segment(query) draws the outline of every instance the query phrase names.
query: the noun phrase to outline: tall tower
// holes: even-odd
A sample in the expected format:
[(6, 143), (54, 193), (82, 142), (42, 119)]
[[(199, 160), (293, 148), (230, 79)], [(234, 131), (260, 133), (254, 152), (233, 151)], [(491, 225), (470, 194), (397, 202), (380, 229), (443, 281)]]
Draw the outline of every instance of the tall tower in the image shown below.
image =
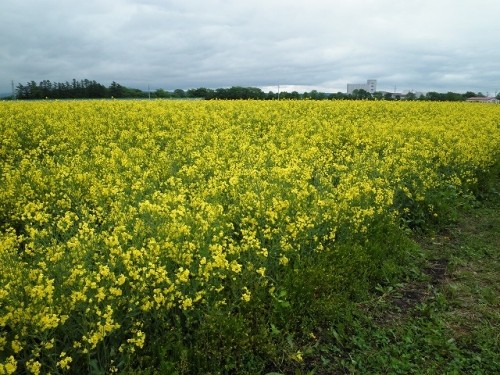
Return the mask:
[(377, 80), (375, 79), (371, 79), (367, 80), (367, 91), (372, 94), (376, 92), (377, 82)]

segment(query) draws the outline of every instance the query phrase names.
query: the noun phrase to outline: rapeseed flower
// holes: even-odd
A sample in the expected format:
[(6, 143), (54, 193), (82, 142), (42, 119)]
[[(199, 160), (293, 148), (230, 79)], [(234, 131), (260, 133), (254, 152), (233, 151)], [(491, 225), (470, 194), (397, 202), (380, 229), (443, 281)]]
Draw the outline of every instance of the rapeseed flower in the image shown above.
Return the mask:
[[(410, 226), (412, 220), (442, 217), (435, 196), (466, 196), (478, 186), (480, 177), (498, 161), (500, 106), (470, 106), (465, 103), (353, 102), (198, 102), (74, 101), (64, 102), (0, 103), (0, 170), (0, 202), (3, 210), (0, 231), (0, 326), (9, 327), (13, 334), (0, 334), (0, 348), (6, 353), (0, 367), (0, 374), (18, 371), (55, 372), (72, 367), (93, 351), (107, 348), (115, 353), (130, 352), (148, 345), (145, 336), (158, 327), (136, 325), (142, 322), (176, 322), (175, 314), (195, 316), (198, 308), (208, 309), (256, 301), (257, 287), (275, 292), (271, 280), (285, 272), (300, 272), (298, 260), (329, 252), (343, 259), (357, 254), (336, 254), (349, 240), (362, 244), (381, 221)], [(291, 357), (300, 363), (303, 354), (296, 352)], [(65, 342), (72, 342), (67, 349), (59, 347)]]

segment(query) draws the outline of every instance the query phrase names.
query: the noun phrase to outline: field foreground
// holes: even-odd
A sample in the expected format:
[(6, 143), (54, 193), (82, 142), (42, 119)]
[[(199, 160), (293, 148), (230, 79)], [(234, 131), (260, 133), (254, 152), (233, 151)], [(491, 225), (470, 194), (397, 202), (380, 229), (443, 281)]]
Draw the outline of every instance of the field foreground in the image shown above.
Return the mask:
[(0, 372), (63, 373), (244, 373), (287, 372), (309, 368), (341, 368), (346, 357), (334, 351), (319, 353), (326, 337), (347, 337), (352, 305), (383, 285), (393, 285), (414, 265), (415, 244), (409, 239), (412, 231), (422, 231), (449, 222), (457, 205), (470, 204), (488, 189), (498, 164), (500, 140), (500, 106), (462, 103), (343, 102), (251, 102), (78, 101), (72, 102), (7, 102), (0, 105)]

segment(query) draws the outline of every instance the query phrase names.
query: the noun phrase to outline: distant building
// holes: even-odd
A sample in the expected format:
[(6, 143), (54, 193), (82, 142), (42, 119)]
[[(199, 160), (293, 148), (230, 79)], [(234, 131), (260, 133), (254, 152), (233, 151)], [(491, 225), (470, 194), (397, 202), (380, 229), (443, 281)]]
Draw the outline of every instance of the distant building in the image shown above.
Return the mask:
[(377, 80), (373, 79), (367, 80), (367, 84), (347, 84), (347, 94), (352, 94), (354, 90), (359, 90), (361, 89), (366, 91), (372, 94), (376, 92)]
[(499, 101), (494, 97), (471, 97), (466, 99), (467, 102), (471, 102), (486, 103), (498, 103)]

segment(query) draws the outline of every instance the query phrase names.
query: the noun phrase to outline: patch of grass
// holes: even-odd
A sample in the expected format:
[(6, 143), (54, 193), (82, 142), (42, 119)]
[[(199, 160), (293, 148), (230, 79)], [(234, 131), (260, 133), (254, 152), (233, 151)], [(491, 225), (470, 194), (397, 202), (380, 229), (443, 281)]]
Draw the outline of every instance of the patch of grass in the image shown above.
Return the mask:
[(397, 284), (378, 285), (372, 297), (353, 306), (348, 317), (339, 330), (333, 325), (327, 328), (318, 345), (318, 351), (310, 359), (309, 372), (315, 374), (358, 373), (407, 374), (500, 374), (500, 261), (500, 229), (499, 200), (500, 179), (496, 178), (487, 195), (483, 193), (480, 201), (472, 206), (462, 207), (458, 210), (456, 220), (442, 228), (437, 234), (420, 236), (417, 240), (419, 248), (413, 259), (414, 267), (409, 270), (406, 280)]

